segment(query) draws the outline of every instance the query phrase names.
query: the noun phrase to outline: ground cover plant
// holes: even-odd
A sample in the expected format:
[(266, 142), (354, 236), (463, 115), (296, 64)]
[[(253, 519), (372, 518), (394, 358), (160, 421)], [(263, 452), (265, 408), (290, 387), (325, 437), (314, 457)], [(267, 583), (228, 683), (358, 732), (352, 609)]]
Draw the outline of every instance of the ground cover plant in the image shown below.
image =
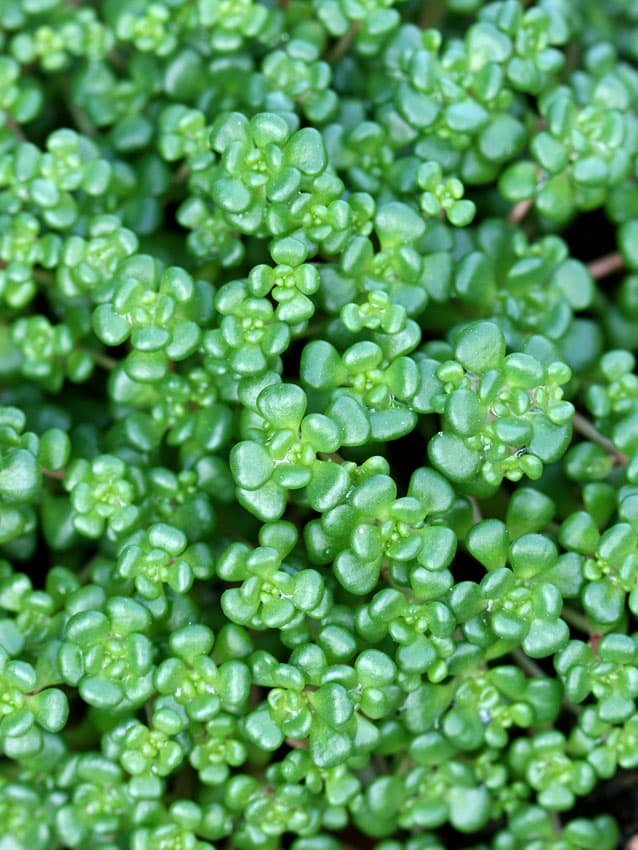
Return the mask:
[(611, 787), (629, 788), (638, 759), (638, 375), (638, 8), (632, 0), (541, 0), (531, 3), (460, 0), (104, 0), (0, 0), (0, 849), (5, 850), (455, 850), (613, 850), (631, 838), (631, 818), (614, 821)]

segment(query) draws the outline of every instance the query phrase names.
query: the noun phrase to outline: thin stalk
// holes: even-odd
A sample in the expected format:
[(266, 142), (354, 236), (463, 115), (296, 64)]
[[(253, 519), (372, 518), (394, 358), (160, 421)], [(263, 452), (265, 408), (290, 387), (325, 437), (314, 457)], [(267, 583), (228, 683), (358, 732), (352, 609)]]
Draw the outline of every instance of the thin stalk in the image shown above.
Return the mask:
[(331, 64), (336, 62), (345, 55), (348, 51), (354, 38), (363, 24), (359, 21), (355, 21), (344, 35), (338, 40), (329, 54), (328, 60)]
[(72, 95), (68, 95), (66, 103), (67, 107), (72, 118), (75, 123), (76, 127), (80, 133), (90, 138), (94, 138), (98, 135), (96, 129), (85, 113), (73, 100)]
[(516, 648), (510, 653), (520, 668), (528, 675), (535, 678), (545, 678), (548, 676), (537, 663), (527, 656), (525, 654), (520, 648)]
[(63, 480), (65, 475), (65, 470), (51, 470), (43, 466), (41, 469), (42, 474), (46, 477), (57, 480)]
[(323, 460), (333, 462), (337, 464), (345, 464), (346, 462), (338, 453), (334, 452), (332, 453), (320, 453), (320, 459)]
[(49, 286), (55, 282), (55, 276), (52, 271), (41, 268), (33, 268), (33, 277), (36, 282), (45, 286)]
[(528, 199), (517, 202), (511, 210), (508, 216), (509, 221), (515, 224), (520, 224), (527, 215), (534, 203), (533, 199)]
[(5, 113), (5, 121), (6, 125), (21, 143), (27, 140), (22, 128), (18, 125), (13, 117), (7, 113)]
[(546, 529), (547, 533), (553, 534), (557, 536), (560, 531), (560, 523), (553, 521), (547, 524)]
[[(514, 659), (519, 667), (528, 675), (534, 678), (547, 678), (547, 675), (538, 664), (531, 659), (519, 648), (511, 650), (511, 655)], [(580, 708), (563, 699), (562, 705), (565, 710), (576, 716), (580, 713)]]
[(118, 361), (100, 352), (95, 351), (91, 349), (80, 349), (89, 354), (96, 364), (107, 371), (111, 371), (115, 369)]
[(172, 180), (173, 184), (179, 185), (187, 180), (190, 173), (190, 168), (187, 163), (183, 163), (179, 168), (172, 176)]
[(625, 268), (624, 260), (622, 256), (619, 252), (614, 252), (587, 263), (587, 268), (594, 279), (598, 280), (611, 275)]
[(473, 522), (476, 524), (480, 522), (483, 518), (482, 513), (480, 507), (476, 498), (468, 495), (468, 499), (471, 505)]
[(422, 11), (419, 20), (419, 27), (423, 30), (436, 28), (440, 25), (445, 13), (445, 3), (440, 0), (424, 0), (422, 7)]
[(582, 632), (588, 635), (592, 635), (595, 631), (585, 614), (574, 609), (568, 606), (564, 606), (562, 610), (561, 617), (570, 625)]
[(628, 461), (628, 457), (623, 453), (618, 451), (611, 440), (600, 433), (590, 421), (577, 411), (574, 415), (572, 422), (574, 430), (603, 449), (612, 456), (616, 465), (626, 465)]

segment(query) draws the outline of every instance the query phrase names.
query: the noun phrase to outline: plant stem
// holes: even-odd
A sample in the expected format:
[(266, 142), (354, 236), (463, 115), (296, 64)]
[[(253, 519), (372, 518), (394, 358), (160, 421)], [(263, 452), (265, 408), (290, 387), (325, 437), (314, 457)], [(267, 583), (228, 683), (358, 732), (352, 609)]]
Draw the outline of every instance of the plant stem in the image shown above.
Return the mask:
[(619, 252), (613, 252), (590, 262), (587, 266), (590, 273), (595, 280), (601, 279), (624, 269), (624, 260), (622, 256)]
[(628, 457), (623, 453), (617, 450), (610, 439), (601, 434), (589, 420), (580, 413), (575, 412), (572, 422), (574, 430), (609, 453), (613, 457), (615, 465), (626, 465), (628, 461)]
[[(534, 678), (548, 678), (547, 674), (542, 669), (538, 664), (531, 659), (518, 647), (510, 653), (520, 668), (528, 675)], [(566, 711), (577, 716), (580, 712), (580, 708), (570, 703), (566, 700), (563, 700), (562, 705)]]
[(53, 284), (55, 280), (55, 276), (53, 272), (45, 269), (37, 267), (33, 269), (33, 277), (36, 282), (45, 286)]
[(111, 371), (116, 368), (118, 361), (100, 352), (95, 351), (91, 349), (81, 349), (86, 353), (90, 355), (96, 364), (107, 371)]
[(520, 224), (532, 207), (534, 202), (533, 199), (527, 199), (517, 202), (511, 210), (508, 217), (509, 221), (515, 224)]
[(343, 464), (347, 462), (336, 452), (331, 453), (321, 453), (320, 458), (322, 460), (333, 462), (337, 464)]
[(52, 479), (63, 480), (65, 474), (65, 470), (51, 470), (45, 467), (41, 467), (41, 471), (43, 475)]
[(74, 100), (72, 95), (68, 90), (68, 86), (65, 87), (66, 103), (70, 115), (75, 123), (77, 130), (84, 135), (90, 138), (95, 138), (97, 134), (96, 129), (85, 113)]
[(348, 31), (336, 42), (328, 57), (328, 60), (331, 64), (334, 63), (344, 56), (348, 51), (353, 40), (362, 25), (361, 21), (354, 21)]
[(183, 163), (180, 167), (172, 176), (172, 183), (178, 185), (186, 181), (190, 173), (190, 168), (187, 163)]
[(445, 3), (440, 0), (424, 0), (421, 15), (419, 19), (419, 27), (423, 30), (437, 28), (441, 22), (445, 12)]
[(593, 634), (595, 630), (584, 613), (578, 611), (568, 606), (564, 606), (562, 610), (561, 617), (568, 623), (580, 631), (589, 635)]
[(468, 495), (468, 499), (471, 505), (472, 509), (472, 517), (475, 524), (479, 523), (483, 518), (480, 507), (476, 498)]
[(535, 678), (546, 678), (547, 675), (538, 664), (527, 656), (525, 654), (520, 648), (516, 648), (510, 653), (520, 668), (527, 674)]
[(26, 137), (21, 127), (18, 125), (13, 117), (7, 113), (5, 113), (5, 121), (6, 125), (21, 143), (26, 141)]

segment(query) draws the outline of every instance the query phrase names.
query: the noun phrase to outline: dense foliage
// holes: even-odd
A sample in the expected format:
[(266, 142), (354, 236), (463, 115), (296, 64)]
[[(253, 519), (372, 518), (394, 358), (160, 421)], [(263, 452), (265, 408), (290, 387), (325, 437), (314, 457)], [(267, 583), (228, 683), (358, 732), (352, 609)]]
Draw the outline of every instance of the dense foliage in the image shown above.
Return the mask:
[(621, 769), (638, 766), (638, 387), (633, 351), (638, 350), (638, 11), (634, 0), (498, 0), (94, 0), (0, 0), (0, 844), (8, 850), (366, 850), (593, 850), (614, 850), (622, 834), (607, 812), (587, 810), (587, 796)]

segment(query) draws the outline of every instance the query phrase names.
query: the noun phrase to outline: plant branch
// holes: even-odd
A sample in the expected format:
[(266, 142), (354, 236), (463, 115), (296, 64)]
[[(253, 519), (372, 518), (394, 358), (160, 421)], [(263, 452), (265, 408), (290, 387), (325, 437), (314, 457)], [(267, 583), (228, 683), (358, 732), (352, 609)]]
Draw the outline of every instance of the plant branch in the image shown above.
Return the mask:
[(528, 675), (535, 678), (547, 678), (547, 675), (538, 664), (526, 655), (520, 648), (516, 648), (510, 653), (520, 668)]
[(348, 31), (338, 40), (329, 54), (328, 60), (331, 64), (336, 62), (346, 54), (350, 48), (351, 44), (362, 25), (362, 21), (354, 21)]
[(468, 499), (471, 505), (473, 522), (476, 524), (480, 522), (483, 518), (482, 513), (480, 507), (476, 498), (468, 495)]
[(626, 465), (628, 461), (628, 457), (623, 453), (618, 451), (611, 440), (600, 433), (590, 421), (580, 413), (575, 412), (572, 422), (574, 430), (609, 453), (613, 457), (615, 465)]
[(532, 207), (534, 202), (533, 199), (526, 199), (516, 203), (511, 210), (508, 216), (509, 222), (516, 224), (520, 224), (526, 216)]
[(190, 172), (190, 167), (185, 161), (179, 168), (172, 176), (172, 183), (179, 185), (187, 180), (189, 176)]
[(57, 480), (63, 480), (66, 474), (65, 470), (52, 470), (42, 466), (41, 471), (43, 475), (49, 478)]
[(614, 252), (587, 263), (587, 268), (594, 279), (598, 280), (611, 275), (625, 268), (624, 260), (622, 256), (619, 252)]
[(564, 606), (562, 610), (561, 617), (570, 625), (582, 632), (589, 635), (593, 634), (595, 630), (585, 614), (574, 609), (568, 606)]
[(17, 124), (15, 120), (9, 113), (5, 111), (4, 113), (5, 117), (5, 123), (7, 127), (20, 142), (24, 142), (28, 140), (27, 139), (21, 127)]
[(53, 272), (47, 269), (34, 267), (32, 272), (35, 282), (42, 285), (47, 286), (53, 284), (55, 280), (55, 276)]
[(345, 464), (346, 462), (336, 451), (331, 453), (320, 453), (320, 459), (325, 461), (332, 462), (339, 464)]
[(441, 22), (445, 12), (445, 3), (440, 0), (424, 0), (422, 7), (422, 11), (419, 20), (419, 27), (423, 30), (437, 28)]
[(107, 371), (111, 371), (115, 369), (117, 365), (117, 360), (95, 350), (83, 348), (81, 350), (90, 355), (96, 364)]
[[(548, 678), (548, 676), (537, 663), (530, 658), (518, 647), (510, 653), (520, 668), (529, 676), (536, 678)], [(565, 710), (572, 714), (577, 716), (580, 712), (580, 708), (570, 703), (566, 700), (563, 700), (562, 705)]]

